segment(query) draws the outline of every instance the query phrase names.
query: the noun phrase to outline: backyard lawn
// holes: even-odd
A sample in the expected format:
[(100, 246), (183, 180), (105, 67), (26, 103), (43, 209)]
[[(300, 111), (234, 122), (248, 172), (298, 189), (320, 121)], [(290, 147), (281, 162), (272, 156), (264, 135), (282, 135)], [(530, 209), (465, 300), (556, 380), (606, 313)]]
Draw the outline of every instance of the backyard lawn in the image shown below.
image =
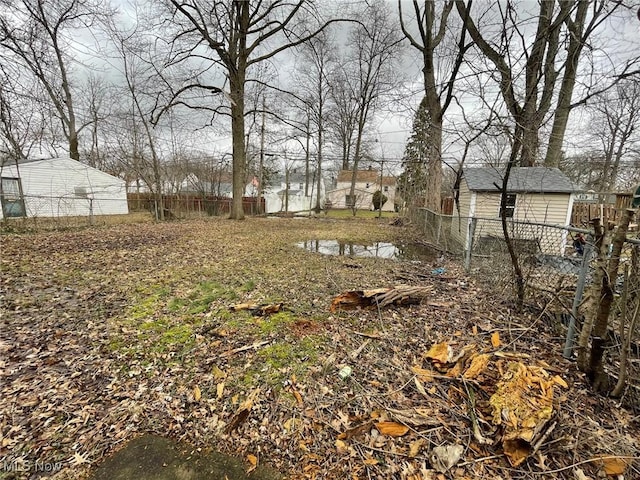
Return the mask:
[[(142, 433), (153, 433), (246, 458), (248, 470), (257, 462), (271, 465), (291, 478), (403, 478), (576, 478), (576, 469), (594, 477), (616, 458), (629, 478), (638, 478), (640, 425), (637, 413), (617, 407), (615, 402), (592, 396), (572, 364), (561, 359), (558, 336), (536, 311), (517, 316), (507, 304), (463, 274), (456, 261), (437, 252), (397, 259), (323, 255), (296, 247), (297, 242), (329, 240), (365, 246), (387, 241), (406, 253), (418, 237), (409, 229), (389, 226), (390, 218), (337, 218), (331, 215), (317, 218), (249, 218), (241, 222), (219, 219), (100, 226), (75, 230), (1, 235), (0, 240), (0, 395), (0, 478), (36, 478), (38, 465), (51, 465), (53, 478), (85, 479), (100, 461)], [(553, 395), (554, 427), (524, 462), (514, 467), (503, 454), (500, 429), (491, 423), (489, 399), (510, 361), (524, 362), (559, 377)], [(423, 287), (431, 293), (418, 305), (330, 312), (332, 299), (343, 292), (401, 285)], [(488, 359), (485, 372), (469, 378), (428, 362), (431, 347), (445, 343), (454, 351)], [(450, 444), (464, 447), (452, 466), (445, 468), (433, 456), (434, 447)], [(278, 312), (263, 316), (254, 316), (243, 304), (269, 305)]]

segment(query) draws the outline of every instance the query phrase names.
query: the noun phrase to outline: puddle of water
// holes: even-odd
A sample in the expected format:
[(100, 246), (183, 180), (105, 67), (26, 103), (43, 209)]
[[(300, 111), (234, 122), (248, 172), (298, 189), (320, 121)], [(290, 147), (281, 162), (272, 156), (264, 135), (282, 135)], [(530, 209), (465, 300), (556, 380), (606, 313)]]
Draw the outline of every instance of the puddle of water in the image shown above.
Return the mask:
[(307, 240), (296, 244), (296, 246), (311, 252), (337, 256), (362, 257), (392, 259), (419, 260), (428, 261), (437, 258), (438, 252), (428, 247), (422, 245), (414, 244), (397, 245), (389, 242), (376, 242), (370, 245), (363, 245), (346, 242), (340, 242), (336, 240)]

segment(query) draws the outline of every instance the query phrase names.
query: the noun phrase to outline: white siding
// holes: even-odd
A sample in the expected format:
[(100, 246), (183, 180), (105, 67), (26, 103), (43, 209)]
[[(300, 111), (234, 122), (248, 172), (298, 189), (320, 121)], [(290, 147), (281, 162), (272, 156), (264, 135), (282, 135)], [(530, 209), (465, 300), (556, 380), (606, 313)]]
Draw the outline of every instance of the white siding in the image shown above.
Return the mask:
[(462, 181), (460, 187), (458, 203), (459, 201), (459, 213), (458, 210), (458, 206), (454, 205), (453, 218), (451, 224), (451, 236), (462, 245), (466, 245), (466, 240), (468, 232), (469, 217), (472, 216), (471, 209), (471, 200), (474, 193), (470, 192), (465, 181)]
[(15, 165), (2, 167), (1, 177), (19, 177), (21, 181), (27, 217), (89, 216), (91, 202), (94, 215), (121, 214), (128, 214), (126, 186), (123, 180), (69, 158), (59, 158), (27, 162), (19, 165), (17, 170)]
[[(461, 183), (459, 196), (460, 214), (454, 206), (451, 235), (462, 244), (466, 245), (468, 230), (468, 217), (475, 217), (479, 219), (490, 219), (496, 221), (488, 221), (478, 220), (474, 238), (485, 237), (495, 237), (502, 238), (503, 234), (500, 219), (500, 193), (478, 192), (470, 192), (464, 179)], [(566, 225), (571, 214), (572, 202), (572, 196), (567, 193), (516, 193), (516, 203), (513, 219), (519, 221), (562, 225)], [(539, 226), (516, 225), (512, 230), (513, 238), (529, 240), (535, 240), (542, 252), (552, 254), (564, 254), (567, 240), (565, 231), (546, 228)]]

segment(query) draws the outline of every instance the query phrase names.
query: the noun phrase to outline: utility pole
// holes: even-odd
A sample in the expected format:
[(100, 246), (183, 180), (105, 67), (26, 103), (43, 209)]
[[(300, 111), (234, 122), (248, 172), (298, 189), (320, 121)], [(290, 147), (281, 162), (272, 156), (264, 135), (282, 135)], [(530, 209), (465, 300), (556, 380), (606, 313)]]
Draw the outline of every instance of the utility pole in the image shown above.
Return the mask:
[(310, 113), (308, 105), (307, 107), (306, 131), (305, 164), (305, 197), (309, 196), (309, 184), (310, 168), (309, 164), (310, 160), (310, 150), (309, 152), (310, 144)]
[(263, 179), (264, 155), (265, 129), (265, 100), (263, 96), (262, 107), (262, 113), (261, 136), (260, 146), (259, 169), (258, 189), (257, 194), (257, 204), (258, 202), (257, 210), (258, 214), (264, 213), (262, 210)]
[(383, 203), (382, 201), (384, 197), (383, 185), (383, 181), (384, 159), (384, 153), (381, 158), (380, 182), (380, 200), (378, 216), (379, 220), (381, 217)]

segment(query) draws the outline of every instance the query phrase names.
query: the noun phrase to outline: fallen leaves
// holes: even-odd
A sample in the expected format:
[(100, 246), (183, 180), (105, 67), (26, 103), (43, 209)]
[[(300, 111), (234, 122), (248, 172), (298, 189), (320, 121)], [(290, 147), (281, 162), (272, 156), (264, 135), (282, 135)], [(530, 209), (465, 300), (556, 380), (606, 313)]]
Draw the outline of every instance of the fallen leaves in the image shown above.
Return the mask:
[[(484, 478), (543, 478), (546, 469), (570, 468), (573, 457), (565, 453), (568, 444), (588, 479), (621, 471), (629, 479), (638, 467), (627, 457), (638, 434), (633, 414), (624, 426), (608, 402), (597, 402), (577, 387), (582, 380), (556, 361), (554, 338), (540, 322), (532, 329), (532, 319), (510, 311), (449, 264), (447, 278), (429, 276), (423, 265), (354, 260), (360, 269), (345, 268), (339, 259), (323, 257), (313, 264), (289, 248), (292, 237), (306, 238), (311, 224), (315, 235), (387, 235), (379, 226), (282, 220), (282, 228), (273, 228), (273, 220), (250, 219), (239, 224), (214, 220), (2, 238), (0, 293), (4, 308), (0, 336), (0, 419), (0, 447), (7, 458), (42, 458), (64, 462), (63, 478), (79, 479), (71, 463), (85, 462), (85, 468), (142, 431), (159, 431), (197, 446), (224, 450), (246, 461), (247, 470), (268, 461), (284, 472), (302, 479), (340, 478), (459, 479)], [(553, 397), (555, 432), (540, 444), (538, 453), (514, 468), (503, 455), (501, 439), (507, 424), (493, 425), (490, 400), (510, 362), (543, 367), (540, 357), (552, 365)], [(326, 313), (326, 302), (338, 292), (373, 282), (384, 285), (406, 283), (425, 289), (419, 304), (404, 299), (399, 289), (359, 290), (385, 309), (361, 307), (332, 316)], [(292, 335), (294, 323), (269, 330), (266, 320), (250, 318), (251, 309), (280, 304), (282, 298), (293, 311), (305, 335)], [(447, 473), (438, 473), (434, 449), (459, 442), (469, 446)], [(306, 340), (319, 348), (310, 355), (279, 356), (281, 344), (297, 354)], [(478, 442), (472, 431), (472, 412), (487, 443)], [(337, 373), (348, 362), (351, 371), (342, 382)], [(247, 304), (247, 310), (229, 312), (229, 304)], [(517, 335), (506, 334), (511, 327), (519, 329)], [(612, 461), (602, 453), (616, 451)], [(594, 433), (595, 423), (607, 433)], [(262, 355), (273, 347), (274, 356)]]
[(230, 433), (238, 428), (247, 419), (256, 399), (260, 392), (260, 388), (257, 388), (243, 401), (234, 415), (231, 419), (228, 424), (224, 429), (226, 433)]

